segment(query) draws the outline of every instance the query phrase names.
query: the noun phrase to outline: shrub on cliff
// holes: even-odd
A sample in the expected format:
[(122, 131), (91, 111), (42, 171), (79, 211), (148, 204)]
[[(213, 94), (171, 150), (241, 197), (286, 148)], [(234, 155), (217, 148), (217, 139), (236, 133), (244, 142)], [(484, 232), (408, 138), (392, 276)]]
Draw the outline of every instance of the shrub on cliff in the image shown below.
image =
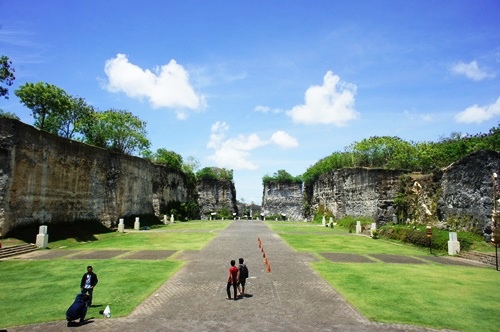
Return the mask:
[(353, 143), (345, 148), (345, 152), (335, 152), (328, 156), (323, 158), (307, 169), (303, 176), (304, 183), (313, 183), (323, 174), (338, 169), (354, 167), (366, 167), (390, 169), (404, 169), (412, 171), (428, 172), (440, 167), (444, 167), (474, 152), (481, 150), (490, 150), (497, 151), (500, 143), (500, 126), (498, 125), (485, 134), (469, 135), (463, 135), (459, 133), (452, 133), (448, 138), (442, 138), (437, 142), (407, 142), (397, 137), (381, 136), (376, 136)]
[(265, 185), (272, 182), (281, 183), (295, 184), (296, 183), (302, 183), (302, 177), (300, 176), (292, 176), (291, 174), (284, 170), (279, 170), (276, 172), (271, 176), (267, 175), (263, 176), (262, 181), (263, 181), (263, 185)]
[(233, 181), (233, 170), (228, 170), (224, 168), (210, 167), (206, 167), (196, 172), (196, 176), (198, 180), (204, 180), (225, 181)]

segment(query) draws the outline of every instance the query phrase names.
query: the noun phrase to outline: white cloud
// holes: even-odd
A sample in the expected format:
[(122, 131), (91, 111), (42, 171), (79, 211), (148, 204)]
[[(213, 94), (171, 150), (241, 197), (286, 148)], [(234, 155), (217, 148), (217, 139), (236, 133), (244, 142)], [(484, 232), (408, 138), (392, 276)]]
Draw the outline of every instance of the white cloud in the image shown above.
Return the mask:
[(271, 108), (267, 106), (266, 106), (259, 105), (255, 107), (254, 111), (264, 113), (281, 113), (284, 111), (278, 108)]
[(283, 131), (278, 131), (274, 133), (268, 141), (262, 139), (255, 133), (248, 135), (239, 135), (233, 138), (226, 138), (226, 134), (230, 127), (224, 122), (217, 122), (212, 125), (210, 138), (206, 148), (215, 149), (214, 155), (209, 156), (210, 160), (214, 161), (217, 166), (233, 169), (244, 169), (255, 170), (259, 166), (251, 161), (251, 155), (250, 151), (271, 144), (275, 144), (282, 148), (290, 148), (298, 145), (297, 140)]
[(455, 116), (455, 121), (463, 123), (481, 123), (490, 119), (495, 116), (500, 115), (500, 96), (496, 101), (496, 102), (490, 105), (485, 106), (481, 106), (475, 105), (469, 107)]
[(354, 108), (354, 96), (356, 92), (356, 86), (352, 84), (340, 81), (340, 77), (328, 71), (324, 77), (324, 81), (322, 86), (312, 86), (308, 88), (305, 94), (305, 104), (295, 106), (286, 113), (292, 117), (293, 121), (297, 123), (312, 124), (333, 124), (337, 126), (345, 126), (348, 122), (356, 119), (360, 115)]
[(283, 131), (276, 131), (271, 137), (271, 141), (280, 147), (286, 149), (296, 147), (298, 146), (298, 141), (293, 137)]
[(457, 63), (451, 67), (451, 72), (457, 74), (463, 75), (472, 80), (479, 81), (489, 77), (493, 77), (496, 76), (492, 73), (488, 73), (486, 70), (479, 68), (478, 62), (474, 60), (467, 64), (468, 63), (461, 62)]
[(154, 73), (148, 69), (143, 69), (136, 65), (129, 62), (128, 57), (124, 54), (119, 54), (115, 57), (106, 61), (104, 69), (108, 79), (105, 88), (112, 93), (123, 92), (131, 98), (140, 99), (146, 98), (153, 108), (171, 108), (176, 109), (178, 119), (184, 119), (187, 115), (185, 109), (198, 110), (205, 108), (205, 98), (195, 92), (189, 81), (189, 75), (187, 71), (172, 58), (168, 64), (155, 68)]
[(425, 113), (426, 114), (421, 114), (421, 119), (425, 122), (433, 122), (434, 118), (435, 117), (431, 114)]

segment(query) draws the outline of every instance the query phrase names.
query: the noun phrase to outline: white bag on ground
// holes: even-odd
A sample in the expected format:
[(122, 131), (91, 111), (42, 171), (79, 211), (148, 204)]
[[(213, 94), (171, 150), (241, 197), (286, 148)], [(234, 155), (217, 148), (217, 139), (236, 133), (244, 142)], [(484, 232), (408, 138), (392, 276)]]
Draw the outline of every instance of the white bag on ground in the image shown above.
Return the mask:
[(109, 306), (108, 304), (103, 312), (103, 315), (108, 318), (111, 316), (111, 311)]

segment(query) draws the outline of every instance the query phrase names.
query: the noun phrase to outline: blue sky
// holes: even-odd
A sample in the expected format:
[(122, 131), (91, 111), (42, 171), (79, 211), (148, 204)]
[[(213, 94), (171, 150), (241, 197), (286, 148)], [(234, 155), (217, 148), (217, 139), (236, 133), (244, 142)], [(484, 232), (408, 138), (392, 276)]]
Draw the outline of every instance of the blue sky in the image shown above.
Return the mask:
[(473, 134), (486, 132), (500, 122), (500, 1), (407, 1), (147, 1), (98, 1), (92, 0), (56, 1), (0, 0), (0, 53), (10, 58), (16, 71), (16, 80), (8, 100), (0, 99), (0, 109), (17, 114), (26, 124), (34, 123), (29, 110), (19, 103), (13, 91), (26, 82), (46, 82), (60, 87), (73, 96), (79, 96), (102, 111), (112, 108), (129, 110), (146, 122), (152, 150), (164, 148), (198, 160), (202, 167), (215, 166), (233, 169), (238, 199), (260, 204), (262, 197), (262, 176), (284, 169), (293, 175), (301, 174), (318, 160), (355, 142), (373, 136), (396, 136), (409, 141), (435, 141), (454, 132)]

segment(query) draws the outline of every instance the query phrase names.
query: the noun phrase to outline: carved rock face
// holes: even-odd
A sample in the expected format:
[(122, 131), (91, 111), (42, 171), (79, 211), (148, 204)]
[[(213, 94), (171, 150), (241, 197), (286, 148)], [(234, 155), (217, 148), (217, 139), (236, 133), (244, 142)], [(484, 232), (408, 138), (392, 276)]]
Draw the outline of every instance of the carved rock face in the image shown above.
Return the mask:
[(236, 201), (236, 190), (233, 181), (217, 180), (200, 180), (198, 183), (198, 204), (200, 208), (201, 219), (209, 219), (211, 213), (215, 213), (219, 211), (223, 208), (227, 209), (231, 213), (238, 213), (238, 209)]
[(176, 201), (185, 202), (188, 198), (190, 189), (186, 187), (184, 174), (171, 171), (163, 166), (155, 165), (143, 159), (127, 155), (114, 153), (78, 142), (61, 138), (39, 130), (15, 120), (0, 118), (0, 235), (4, 235), (11, 229), (21, 224), (38, 223), (44, 224), (90, 220), (97, 220), (109, 227), (115, 225), (120, 217), (159, 214), (169, 202)]
[[(356, 217), (372, 217), (380, 224), (393, 221), (395, 211), (394, 200), (403, 186), (407, 186), (404, 190), (408, 196), (408, 212), (418, 222), (439, 221), (443, 227), (458, 216), (464, 221), (456, 227), (473, 231), (491, 229), (493, 205), (493, 173), (500, 174), (500, 151), (478, 151), (435, 173), (425, 175), (395, 170), (357, 168), (336, 170), (321, 175), (316, 182), (304, 189), (300, 184), (267, 183), (264, 187), (262, 210), (267, 215), (286, 214), (290, 219), (301, 220), (313, 217), (305, 214), (304, 205), (309, 205), (312, 213), (322, 207), (333, 213), (337, 219), (348, 215)], [(413, 180), (403, 184), (400, 177), (407, 173)], [(414, 185), (417, 179), (420, 185), (417, 189)], [(496, 208), (500, 209), (500, 204)]]

